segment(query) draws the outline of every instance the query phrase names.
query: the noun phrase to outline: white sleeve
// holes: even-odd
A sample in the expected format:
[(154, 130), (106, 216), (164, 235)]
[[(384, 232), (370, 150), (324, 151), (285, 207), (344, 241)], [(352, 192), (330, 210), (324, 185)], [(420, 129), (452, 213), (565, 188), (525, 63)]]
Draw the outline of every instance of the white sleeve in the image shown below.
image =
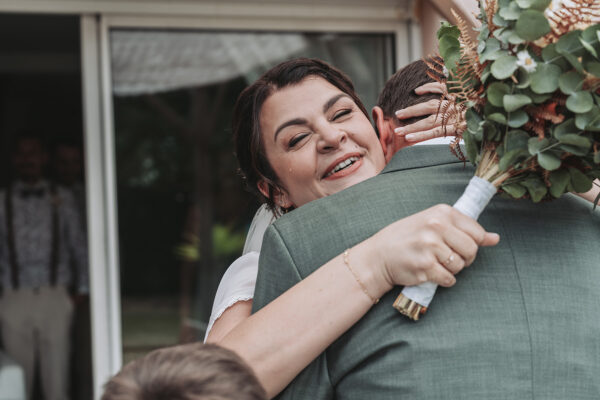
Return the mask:
[(258, 262), (264, 234), (269, 225), (276, 219), (275, 215), (263, 204), (257, 211), (252, 221), (245, 243), (242, 256), (232, 263), (223, 276), (216, 293), (204, 340), (205, 340), (213, 326), (215, 321), (231, 306), (240, 301), (245, 301), (253, 299), (258, 269)]
[(272, 211), (267, 208), (266, 204), (263, 204), (257, 211), (253, 219), (249, 230), (246, 239), (242, 255), (253, 251), (256, 252), (260, 252), (265, 231), (268, 227), (276, 218)]
[(224, 311), (238, 302), (253, 299), (258, 269), (259, 252), (250, 252), (243, 255), (231, 264), (223, 276), (216, 293), (211, 314), (204, 339), (205, 341), (216, 320), (222, 315)]

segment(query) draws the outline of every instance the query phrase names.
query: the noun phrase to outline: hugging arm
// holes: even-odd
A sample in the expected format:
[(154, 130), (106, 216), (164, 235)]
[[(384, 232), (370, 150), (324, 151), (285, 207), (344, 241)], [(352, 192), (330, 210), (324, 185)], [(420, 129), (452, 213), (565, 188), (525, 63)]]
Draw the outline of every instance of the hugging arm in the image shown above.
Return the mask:
[[(251, 365), (270, 397), (276, 395), (335, 340), (359, 320), (373, 305), (373, 300), (381, 297), (395, 285), (412, 285), (431, 280), (446, 287), (455, 284), (454, 274), (473, 261), (479, 246), (494, 245), (498, 240), (497, 235), (487, 233), (479, 224), (448, 206), (439, 205), (393, 223), (349, 250), (346, 264), (343, 253), (335, 257), (303, 279), (274, 226), (267, 231), (261, 256), (261, 267), (254, 300), (258, 312), (242, 320), (224, 336), (217, 338), (211, 333), (207, 339), (235, 351)], [(317, 368), (307, 372), (314, 380), (314, 373), (323, 374), (326, 368)], [(319, 391), (313, 398), (327, 398)], [(316, 391), (325, 389), (313, 382)], [(449, 263), (450, 255), (455, 255)]]

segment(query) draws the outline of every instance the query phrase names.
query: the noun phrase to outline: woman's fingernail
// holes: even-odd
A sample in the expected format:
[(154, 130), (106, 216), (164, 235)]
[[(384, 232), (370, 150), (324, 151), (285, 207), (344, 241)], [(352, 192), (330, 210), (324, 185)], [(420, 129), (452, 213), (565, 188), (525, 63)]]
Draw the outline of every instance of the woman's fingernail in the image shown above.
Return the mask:
[(409, 141), (414, 140), (416, 139), (416, 135), (412, 134), (407, 134), (406, 136), (405, 134), (405, 139)]
[(401, 135), (405, 134), (404, 129), (402, 127), (398, 127), (394, 129), (394, 132), (399, 135)]
[(396, 117), (401, 118), (403, 115), (403, 110), (399, 110), (395, 112)]

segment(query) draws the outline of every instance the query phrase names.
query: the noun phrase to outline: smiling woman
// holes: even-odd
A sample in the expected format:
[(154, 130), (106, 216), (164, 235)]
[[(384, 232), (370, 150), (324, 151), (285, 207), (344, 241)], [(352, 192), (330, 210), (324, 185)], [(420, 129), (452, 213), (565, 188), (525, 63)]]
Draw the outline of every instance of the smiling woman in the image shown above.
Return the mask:
[[(274, 93), (264, 103), (261, 114), (260, 123), (264, 148), (269, 163), (276, 172), (281, 188), (276, 204), (282, 208), (299, 207), (311, 201), (337, 192), (357, 183), (376, 175), (384, 168), (385, 160), (381, 146), (368, 118), (351, 97), (321, 77), (308, 77), (298, 84), (286, 87)], [(262, 194), (266, 197), (270, 193), (264, 181), (258, 184)]]
[[(234, 262), (221, 282), (213, 308), (214, 324), (205, 339), (233, 349), (252, 366), (269, 396), (274, 396), (329, 345), (363, 316), (379, 298), (394, 286), (431, 280), (450, 287), (456, 282), (453, 276), (474, 259), (477, 246), (494, 244), (498, 238), (488, 234), (474, 221), (447, 206), (437, 206), (393, 223), (373, 236), (334, 258), (254, 315), (250, 315), (258, 265), (259, 246)], [(382, 145), (368, 119), (366, 109), (354, 91), (353, 84), (345, 74), (324, 62), (313, 59), (295, 59), (276, 66), (243, 91), (236, 104), (233, 119), (236, 153), (247, 184), (271, 207), (294, 208), (344, 189), (376, 175), (384, 167), (385, 161)], [(247, 241), (262, 234), (258, 226)], [(271, 218), (267, 212), (262, 232)], [(456, 262), (439, 262), (450, 259), (449, 253)], [(459, 237), (465, 239), (450, 247)]]

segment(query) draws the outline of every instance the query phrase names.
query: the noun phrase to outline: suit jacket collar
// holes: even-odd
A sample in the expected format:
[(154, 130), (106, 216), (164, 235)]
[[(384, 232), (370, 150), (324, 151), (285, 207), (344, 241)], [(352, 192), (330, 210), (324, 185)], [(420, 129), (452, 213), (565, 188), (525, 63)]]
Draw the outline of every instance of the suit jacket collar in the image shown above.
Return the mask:
[(416, 145), (401, 150), (396, 153), (381, 173), (383, 174), (396, 171), (435, 166), (440, 165), (458, 163), (463, 163), (459, 159), (454, 156), (447, 145)]

